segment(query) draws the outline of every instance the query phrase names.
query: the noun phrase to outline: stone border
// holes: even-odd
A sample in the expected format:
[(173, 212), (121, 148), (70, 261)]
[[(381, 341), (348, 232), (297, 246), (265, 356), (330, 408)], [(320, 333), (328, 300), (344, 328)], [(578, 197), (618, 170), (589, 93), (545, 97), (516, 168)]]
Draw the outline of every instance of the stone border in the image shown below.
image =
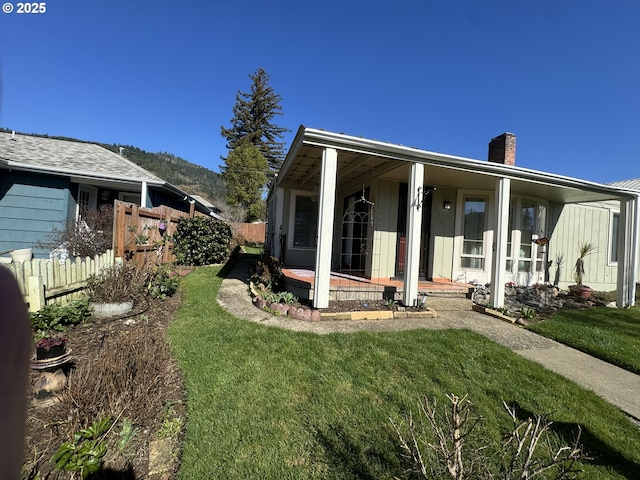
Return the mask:
[(308, 321), (337, 320), (382, 320), (416, 318), (433, 318), (437, 317), (437, 312), (430, 308), (418, 312), (396, 311), (360, 311), (329, 313), (323, 313), (319, 310), (301, 307), (295, 307), (288, 305), (275, 302), (267, 303), (255, 288), (252, 282), (250, 282), (250, 289), (253, 305), (261, 310), (269, 312), (277, 316), (287, 316), (293, 319)]

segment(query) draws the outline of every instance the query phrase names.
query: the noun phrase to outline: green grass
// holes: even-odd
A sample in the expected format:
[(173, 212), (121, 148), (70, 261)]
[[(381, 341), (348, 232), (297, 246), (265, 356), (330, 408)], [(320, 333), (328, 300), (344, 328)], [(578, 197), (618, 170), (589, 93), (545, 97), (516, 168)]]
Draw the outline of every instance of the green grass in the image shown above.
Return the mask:
[(636, 307), (625, 309), (619, 309), (600, 307), (596, 308), (560, 312), (548, 319), (528, 327), (532, 331), (556, 340), (562, 343), (640, 375), (640, 309)]
[(558, 434), (570, 442), (579, 424), (583, 441), (596, 461), (585, 465), (585, 478), (603, 479), (632, 478), (640, 468), (640, 433), (621, 412), (598, 397), (481, 336), (468, 331), (420, 331), (317, 335), (272, 328), (234, 318), (221, 308), (214, 299), (222, 279), (217, 268), (204, 267), (184, 278), (185, 299), (170, 329), (171, 345), (184, 373), (187, 395), (188, 417), (179, 478), (274, 479), (390, 479), (401, 474), (403, 466), (400, 460), (397, 438), (388, 417), (398, 420), (411, 409), (415, 412), (419, 396), (437, 397), (444, 404), (446, 393), (468, 394), (477, 412), (483, 416), (483, 440), (498, 443), (510, 425), (501, 400), (514, 405), (525, 415), (546, 414), (556, 422)]
[(262, 254), (263, 250), (262, 247), (260, 247), (245, 245), (243, 248), (247, 255), (258, 255)]

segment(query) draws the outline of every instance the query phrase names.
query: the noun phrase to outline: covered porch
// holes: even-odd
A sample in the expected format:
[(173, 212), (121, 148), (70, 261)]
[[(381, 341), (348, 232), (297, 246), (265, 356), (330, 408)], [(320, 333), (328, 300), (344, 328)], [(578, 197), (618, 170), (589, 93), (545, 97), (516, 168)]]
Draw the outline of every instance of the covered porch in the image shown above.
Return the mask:
[[(362, 301), (387, 301), (392, 300), (401, 302), (404, 294), (404, 280), (385, 278), (374, 278), (370, 279), (332, 271), (329, 280), (329, 301), (357, 300)], [(286, 291), (291, 292), (299, 298), (314, 301), (316, 272), (312, 269), (302, 268), (285, 268), (281, 270), (285, 278)], [(474, 286), (470, 284), (455, 282), (443, 279), (435, 280), (418, 280), (418, 296), (431, 296), (470, 297), (474, 290)]]

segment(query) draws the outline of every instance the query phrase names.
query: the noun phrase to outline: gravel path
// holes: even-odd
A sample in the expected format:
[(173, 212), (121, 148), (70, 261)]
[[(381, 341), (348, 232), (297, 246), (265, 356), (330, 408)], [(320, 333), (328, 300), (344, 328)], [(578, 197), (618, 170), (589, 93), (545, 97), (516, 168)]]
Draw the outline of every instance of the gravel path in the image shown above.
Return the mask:
[(636, 420), (640, 420), (640, 376), (614, 366), (510, 323), (471, 310), (471, 300), (459, 298), (429, 297), (428, 305), (438, 313), (436, 318), (413, 319), (328, 321), (310, 322), (272, 315), (255, 307), (252, 303), (248, 292), (249, 260), (242, 257), (223, 281), (217, 299), (221, 306), (236, 317), (270, 326), (318, 334), (349, 333), (364, 331), (380, 332), (419, 329), (468, 329), (479, 333), (528, 359), (532, 360), (596, 393), (609, 402), (617, 406)]

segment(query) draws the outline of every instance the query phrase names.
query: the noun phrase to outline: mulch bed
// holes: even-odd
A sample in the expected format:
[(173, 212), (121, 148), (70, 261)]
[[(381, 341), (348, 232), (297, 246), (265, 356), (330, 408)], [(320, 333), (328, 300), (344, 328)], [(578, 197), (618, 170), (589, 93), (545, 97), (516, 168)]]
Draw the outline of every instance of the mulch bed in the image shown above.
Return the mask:
[[(184, 421), (185, 414), (184, 391), (181, 374), (171, 355), (166, 338), (167, 329), (180, 305), (181, 294), (161, 300), (150, 299), (142, 305), (136, 305), (133, 313), (122, 317), (102, 319), (91, 318), (79, 325), (68, 328), (64, 333), (69, 339), (67, 346), (72, 352), (72, 364), (64, 368), (68, 384), (53, 396), (41, 401), (35, 400), (34, 385), (43, 372), (31, 370), (24, 454), (24, 463), (29, 468), (35, 467), (44, 479), (72, 478), (72, 472), (56, 471), (50, 459), (62, 443), (71, 441), (76, 431), (105, 416), (110, 416), (115, 425), (108, 437), (108, 451), (104, 458), (104, 472), (91, 478), (127, 478), (165, 479), (174, 477), (179, 461), (179, 432), (172, 430), (173, 459), (163, 471), (149, 476), (149, 445), (158, 435), (166, 421)], [(125, 419), (131, 422), (135, 434), (122, 450), (117, 446)]]

